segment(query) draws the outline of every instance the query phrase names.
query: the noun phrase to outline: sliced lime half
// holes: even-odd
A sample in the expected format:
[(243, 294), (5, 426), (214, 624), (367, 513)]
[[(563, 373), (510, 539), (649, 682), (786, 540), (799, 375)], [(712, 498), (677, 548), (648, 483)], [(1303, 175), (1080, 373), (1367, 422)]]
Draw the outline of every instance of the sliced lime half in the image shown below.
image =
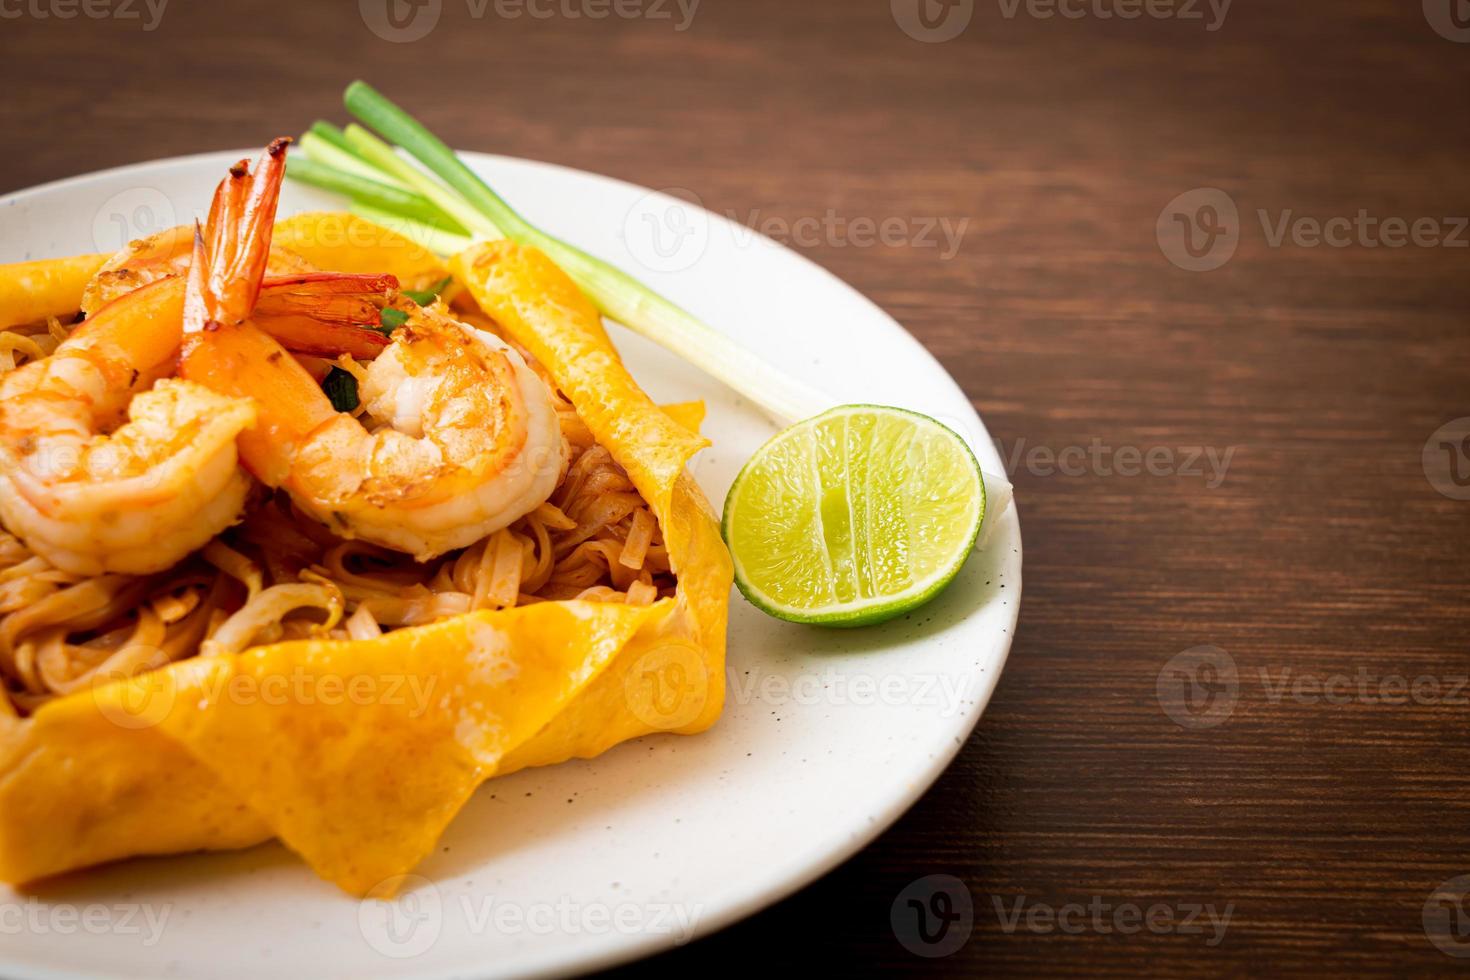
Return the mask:
[(736, 584), (749, 601), (770, 615), (795, 622), (847, 628), (878, 623), (912, 610), (937, 595), (956, 576), (973, 547), (985, 513), (985, 485), (979, 466), (963, 438), (933, 419), (913, 412), (884, 406), (845, 405), (786, 429), (761, 447), (737, 476), (724, 505), (723, 532), (734, 559)]

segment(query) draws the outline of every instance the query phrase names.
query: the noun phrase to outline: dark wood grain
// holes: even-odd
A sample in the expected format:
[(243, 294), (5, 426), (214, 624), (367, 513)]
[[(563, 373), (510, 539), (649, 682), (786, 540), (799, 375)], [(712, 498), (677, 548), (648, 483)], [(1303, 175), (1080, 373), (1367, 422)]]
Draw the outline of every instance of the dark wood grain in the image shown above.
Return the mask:
[[(446, 0), (439, 28), (418, 43), (388, 44), (366, 29), (354, 2), (171, 2), (155, 31), (118, 19), (0, 20), (4, 190), (136, 160), (252, 143), (300, 128), (335, 105), (344, 79), (367, 74), (412, 105), (454, 145), (559, 162), (656, 187), (688, 187), (712, 208), (786, 224), (804, 217), (969, 221), (958, 252), (827, 239), (796, 246), (893, 312), (958, 378), (1007, 452), (1022, 449), (1015, 480), (1026, 538), (1026, 599), (1012, 658), (990, 709), (953, 768), (889, 833), (825, 879), (745, 923), (637, 968), (672, 973), (793, 966), (849, 973), (1180, 975), (1336, 970), (1354, 974), (1433, 974), (1465, 967), (1427, 941), (1420, 911), (1438, 883), (1470, 871), (1470, 691), (1448, 698), (1453, 679), (1470, 673), (1470, 504), (1437, 493), (1421, 465), (1421, 447), (1440, 424), (1470, 414), (1470, 248), (1272, 247), (1255, 215), (1439, 218), (1470, 215), (1470, 46), (1437, 35), (1415, 0), (1237, 2), (1218, 31), (1183, 19), (1039, 18), (982, 0), (967, 31), (948, 43), (918, 43), (899, 30), (886, 0), (704, 0), (687, 31), (666, 20), (470, 18), (463, 0)], [(1026, 902), (1233, 903), (1226, 937), (1006, 932), (994, 906)], [(889, 929), (890, 904), (911, 880), (939, 872), (962, 877), (975, 901), (975, 933), (958, 953), (936, 961), (911, 955)], [(1239, 252), (1216, 272), (1176, 269), (1155, 239), (1156, 218), (1172, 197), (1202, 186), (1226, 190), (1242, 214)], [(1155, 693), (1161, 668), (1178, 652), (1204, 643), (1228, 650), (1241, 671), (1239, 702), (1223, 725), (1196, 731), (1173, 723)], [(1094, 444), (1112, 447), (1235, 450), (1222, 483), (1196, 475), (1050, 474), (1024, 454)], [(1294, 675), (1433, 676), (1442, 696), (1405, 705), (1274, 696), (1265, 682)]]

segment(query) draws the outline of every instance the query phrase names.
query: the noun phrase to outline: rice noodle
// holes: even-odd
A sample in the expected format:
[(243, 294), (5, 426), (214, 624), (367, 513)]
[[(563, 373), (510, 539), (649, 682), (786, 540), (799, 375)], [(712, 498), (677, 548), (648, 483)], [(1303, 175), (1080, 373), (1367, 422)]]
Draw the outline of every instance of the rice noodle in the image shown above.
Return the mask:
[(629, 532), (618, 560), (621, 565), (635, 570), (642, 569), (656, 525), (650, 512), (644, 507), (634, 513)]
[(321, 609), (327, 616), (321, 632), (326, 633), (341, 619), (344, 605), (341, 591), (329, 581), (274, 585), (249, 598), (244, 606), (229, 617), (200, 648), (200, 656), (215, 656), (240, 652), (253, 644), (256, 638), (274, 625), (282, 624), (289, 614), (305, 608)]
[(368, 606), (362, 605), (343, 623), (344, 631), (348, 639), (355, 640), (368, 640), (382, 636), (382, 629), (372, 614)]
[(50, 354), (69, 332), (69, 328), (63, 326), (53, 317), (44, 322), (0, 328), (0, 373), (5, 373), (32, 361), (41, 359)]
[(255, 597), (263, 590), (263, 579), (259, 567), (245, 555), (231, 548), (220, 540), (216, 539), (205, 546), (201, 553), (202, 557), (216, 568), (239, 581), (246, 586), (248, 596)]

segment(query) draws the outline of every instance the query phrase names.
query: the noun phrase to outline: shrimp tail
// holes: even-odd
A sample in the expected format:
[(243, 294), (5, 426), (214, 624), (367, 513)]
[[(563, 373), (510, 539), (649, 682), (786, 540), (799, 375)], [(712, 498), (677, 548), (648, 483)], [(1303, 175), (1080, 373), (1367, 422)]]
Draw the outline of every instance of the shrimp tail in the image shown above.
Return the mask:
[(196, 333), (224, 323), (239, 323), (248, 317), (258, 298), (269, 257), (272, 234), (290, 137), (281, 137), (270, 142), (252, 174), (245, 159), (235, 164), (216, 190), (204, 233), (196, 225), (184, 324), (185, 333)]
[(381, 329), (382, 310), (398, 291), (399, 283), (395, 276), (339, 273), (308, 273), (265, 278), (252, 318), (258, 327), (294, 353), (333, 357), (343, 354), (366, 360), (374, 359), (390, 342)]

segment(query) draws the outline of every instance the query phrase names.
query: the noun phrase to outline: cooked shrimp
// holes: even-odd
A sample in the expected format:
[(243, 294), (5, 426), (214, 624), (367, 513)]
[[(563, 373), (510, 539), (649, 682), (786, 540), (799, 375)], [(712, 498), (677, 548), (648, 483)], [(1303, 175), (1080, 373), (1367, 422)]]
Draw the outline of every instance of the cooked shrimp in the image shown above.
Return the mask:
[(271, 225), (284, 167), (284, 141), (273, 142), (253, 178), (242, 163), (219, 187), (210, 219), (211, 255), (191, 267), (188, 283), (169, 275), (128, 291), (96, 311), (48, 356), (9, 373), (0, 383), (0, 522), (51, 563), (72, 574), (147, 573), (168, 568), (239, 519), (250, 483), (238, 464), (237, 436), (254, 422), (255, 408), (250, 400), (225, 396), (189, 381), (168, 379), (181, 343), (185, 313), (233, 322), (248, 316), (265, 270)]
[(565, 465), (565, 447), (549, 390), (513, 349), (435, 309), (414, 309), (406, 323), (394, 332), (391, 345), (370, 364), (360, 393), (374, 431), (350, 414), (337, 412), (312, 377), (269, 336), (249, 322), (186, 332), (181, 373), (223, 394), (256, 398), (260, 423), (240, 437), (241, 454), (248, 468), (267, 485), (286, 488), (296, 505), (343, 537), (366, 540), (425, 560), (471, 544), (513, 523), (549, 498)]

